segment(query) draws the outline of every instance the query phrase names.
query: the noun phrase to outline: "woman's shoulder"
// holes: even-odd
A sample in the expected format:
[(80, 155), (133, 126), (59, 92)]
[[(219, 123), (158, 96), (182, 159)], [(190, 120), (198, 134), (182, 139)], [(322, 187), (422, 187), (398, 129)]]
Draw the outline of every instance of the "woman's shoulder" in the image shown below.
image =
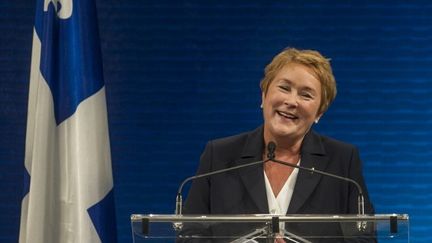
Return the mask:
[(315, 140), (318, 140), (322, 145), (326, 151), (330, 150), (337, 151), (348, 151), (357, 150), (356, 146), (350, 143), (325, 135), (320, 134), (314, 131), (312, 131)]
[(237, 159), (244, 156), (256, 156), (258, 153), (260, 157), (262, 153), (263, 143), (263, 135), (262, 126), (250, 131), (244, 132), (230, 136), (215, 139), (208, 142), (206, 149), (207, 151), (211, 151), (213, 155), (220, 157), (223, 159)]
[(261, 139), (262, 141), (262, 126), (250, 131), (243, 132), (233, 135), (225, 137), (217, 138), (210, 141), (209, 142), (213, 144), (215, 146), (231, 146), (244, 144), (250, 140)]

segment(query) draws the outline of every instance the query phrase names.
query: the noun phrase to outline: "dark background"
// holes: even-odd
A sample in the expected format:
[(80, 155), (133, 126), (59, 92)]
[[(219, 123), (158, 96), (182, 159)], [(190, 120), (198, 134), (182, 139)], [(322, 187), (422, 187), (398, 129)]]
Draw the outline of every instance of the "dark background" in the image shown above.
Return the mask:
[[(432, 217), (432, 4), (427, 1), (408, 3), (393, 1), (291, 1), (131, 1), (97, 0), (109, 116), (119, 242), (131, 242), (129, 216), (133, 213), (173, 213), (177, 187), (182, 179), (195, 173), (200, 154), (207, 140), (253, 129), (261, 123), (259, 82), (262, 77), (264, 67), (276, 53), (288, 46), (318, 50), (331, 59), (338, 86), (338, 97), (315, 129), (322, 133), (354, 144), (360, 148), (367, 182), (377, 213), (410, 213), (412, 242), (431, 242)], [(0, 1), (0, 242), (16, 242), (18, 235), (23, 173), (26, 117), (34, 9), (34, 2), (29, 0)]]

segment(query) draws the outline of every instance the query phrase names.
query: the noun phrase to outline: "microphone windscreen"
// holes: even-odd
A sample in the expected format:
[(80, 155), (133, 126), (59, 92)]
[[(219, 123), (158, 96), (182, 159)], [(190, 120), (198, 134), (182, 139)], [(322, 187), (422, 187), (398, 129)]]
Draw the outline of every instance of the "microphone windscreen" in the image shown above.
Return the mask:
[(276, 144), (272, 141), (270, 141), (267, 145), (267, 150), (268, 152), (267, 157), (272, 160), (273, 159), (275, 158), (275, 154)]

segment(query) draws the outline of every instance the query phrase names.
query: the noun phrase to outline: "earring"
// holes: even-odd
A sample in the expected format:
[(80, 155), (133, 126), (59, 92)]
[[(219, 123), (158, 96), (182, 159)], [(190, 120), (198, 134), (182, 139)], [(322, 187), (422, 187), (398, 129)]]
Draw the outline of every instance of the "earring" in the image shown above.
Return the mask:
[(316, 125), (319, 121), (319, 119), (316, 119), (314, 122)]
[(263, 104), (261, 102), (260, 108), (262, 109), (263, 108)]

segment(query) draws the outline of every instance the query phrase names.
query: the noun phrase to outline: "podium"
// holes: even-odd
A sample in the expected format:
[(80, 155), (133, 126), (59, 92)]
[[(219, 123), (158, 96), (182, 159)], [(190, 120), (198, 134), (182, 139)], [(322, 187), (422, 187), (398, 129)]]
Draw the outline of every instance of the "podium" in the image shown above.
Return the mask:
[(151, 214), (147, 215), (133, 214), (131, 218), (132, 235), (134, 243), (149, 242), (230, 242), (234, 243), (275, 242), (275, 239), (282, 239), (286, 242), (308, 243), (315, 242), (409, 242), (409, 216), (405, 214), (348, 215), (271, 215), (267, 214), (247, 215), (161, 215)]

